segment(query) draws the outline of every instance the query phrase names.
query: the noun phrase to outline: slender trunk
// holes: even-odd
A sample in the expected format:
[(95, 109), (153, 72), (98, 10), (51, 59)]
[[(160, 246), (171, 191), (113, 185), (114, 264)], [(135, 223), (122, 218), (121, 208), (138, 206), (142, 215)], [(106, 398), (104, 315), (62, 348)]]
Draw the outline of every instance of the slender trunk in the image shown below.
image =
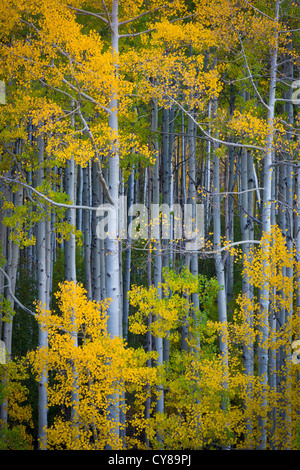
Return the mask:
[[(19, 257), (19, 246), (10, 239), (10, 227), (7, 231), (7, 244), (6, 248), (7, 262), (7, 266), (6, 270), (10, 284), (10, 288), (6, 294), (6, 298), (9, 303), (12, 313), (14, 308), (14, 300), (11, 294), (15, 295)], [(4, 323), (3, 328), (3, 334), (2, 338), (5, 346), (6, 362), (10, 362), (12, 351), (12, 341), (13, 319), (13, 314), (6, 312), (7, 319)], [(21, 188), (14, 193), (10, 190), (7, 191), (8, 198), (13, 202), (15, 206), (20, 206), (23, 202), (23, 189)], [(5, 423), (7, 422), (8, 416), (7, 402), (5, 399), (1, 405), (1, 420)], [(7, 379), (4, 375), (4, 384)], [(18, 153), (18, 143), (16, 151)]]
[[(251, 153), (243, 149), (241, 155), (240, 165), (241, 179), (240, 189), (242, 193), (240, 199), (240, 223), (242, 239), (244, 241), (251, 240), (252, 237), (253, 225), (251, 218), (253, 210), (253, 201), (252, 192), (245, 192), (251, 188), (251, 171), (253, 167), (253, 161), (251, 157)], [(251, 334), (248, 335), (243, 345), (244, 372), (248, 380), (247, 385), (247, 394), (244, 405), (247, 413), (247, 408), (251, 403), (252, 399), (252, 388), (251, 383), (254, 371), (253, 366), (253, 342), (251, 338)], [(247, 274), (243, 272), (242, 279), (242, 290), (243, 296), (247, 297), (250, 302), (253, 297), (253, 289), (249, 281)], [(250, 313), (246, 307), (244, 314), (246, 318), (244, 318), (249, 332), (251, 332), (253, 325), (253, 316), (251, 311)], [(252, 448), (252, 443), (251, 439), (253, 423), (249, 417), (246, 420), (246, 427), (249, 440), (248, 447)], [(245, 243), (243, 246), (243, 255), (249, 259), (250, 249), (250, 243)]]
[[(191, 225), (192, 233), (195, 234), (197, 227), (197, 194), (196, 161), (196, 126), (189, 116), (188, 118), (188, 146), (189, 150), (188, 171), (188, 203), (191, 207), (191, 214), (192, 218)], [(192, 250), (189, 257), (190, 271), (194, 276), (198, 276), (198, 264), (197, 241), (193, 239), (194, 250)], [(195, 293), (191, 295), (194, 312), (199, 310), (199, 295)]]
[[(119, 193), (120, 173), (118, 138), (118, 90), (114, 90), (112, 94), (109, 106), (110, 111), (109, 122), (109, 126), (114, 139), (111, 143), (111, 154), (109, 158), (109, 185), (110, 195), (113, 202), (113, 207), (111, 225), (112, 228), (109, 236), (106, 240), (106, 289), (107, 297), (112, 300), (108, 310), (108, 320), (107, 325), (108, 329), (108, 333), (112, 338), (120, 336), (121, 314), (121, 307), (120, 303), (121, 299), (119, 252), (118, 227), (119, 205), (118, 199)], [(113, 0), (112, 4), (111, 21), (111, 52), (115, 62), (117, 60), (119, 49), (119, 27), (118, 10), (119, 4), (118, 0)], [(113, 432), (112, 439), (118, 441), (119, 437), (120, 409), (120, 399), (116, 393), (109, 398), (108, 411), (108, 417), (113, 427)], [(114, 75), (117, 77), (118, 73), (118, 67), (116, 62)]]
[[(2, 206), (5, 201), (9, 200), (9, 196), (11, 193), (8, 186), (0, 183), (0, 247), (1, 253), (4, 259), (7, 259), (7, 236), (8, 230), (6, 226), (4, 225), (3, 220), (5, 213)], [(0, 272), (0, 295), (4, 295), (5, 287), (5, 279), (4, 275)], [(2, 312), (0, 318), (0, 338), (2, 338)]]
[(220, 176), (219, 169), (219, 159), (214, 150), (213, 155), (213, 187), (216, 194), (213, 198), (214, 204), (213, 208), (214, 230), (214, 250), (216, 251), (214, 255), (217, 279), (220, 289), (218, 295), (218, 300), (219, 320), (223, 327), (220, 337), (220, 352), (224, 366), (224, 372), (226, 377), (226, 371), (228, 364), (228, 352), (227, 329), (227, 307), (225, 287), (225, 276), (224, 263), (221, 254), (219, 250), (221, 246), (221, 222), (220, 218), (221, 212), (220, 195), (220, 187), (219, 180)]
[[(124, 272), (124, 282), (123, 287), (124, 291), (123, 296), (123, 337), (127, 342), (128, 336), (128, 328), (129, 306), (129, 301), (127, 295), (130, 289), (131, 269), (131, 260), (132, 246), (131, 235), (128, 231), (127, 234), (126, 245), (125, 249)], [(128, 180), (127, 205), (127, 214), (125, 214), (125, 218), (127, 216), (129, 208), (134, 204), (134, 175), (135, 173), (133, 168)], [(131, 224), (133, 217), (132, 215), (128, 215), (127, 224), (128, 227)]]
[[(182, 200), (180, 206), (185, 207), (188, 202), (187, 185), (188, 185), (187, 180), (187, 148), (185, 136), (185, 131), (184, 114), (182, 110), (181, 117), (181, 131), (182, 135), (181, 150), (181, 163), (182, 167), (181, 182), (181, 189), (182, 187), (181, 196)], [(188, 323), (188, 313), (183, 322), (181, 329), (181, 351), (188, 351), (188, 330), (189, 332)], [(188, 253), (185, 252), (184, 256), (184, 260), (185, 266), (189, 267), (190, 258)]]
[[(107, 293), (107, 297), (113, 300), (109, 308), (108, 331), (112, 337), (119, 336), (120, 312), (120, 284), (119, 261), (118, 223), (118, 215), (119, 177), (119, 158), (118, 139), (116, 137), (111, 146), (111, 155), (109, 159), (109, 185), (111, 197), (114, 205), (114, 214), (112, 222), (112, 234), (107, 240), (106, 272), (107, 276), (106, 283)], [(112, 8), (112, 40), (111, 44), (112, 54), (117, 59), (119, 38), (118, 27), (118, 1), (114, 0)], [(113, 135), (118, 136), (118, 103), (117, 90), (115, 90), (111, 98), (110, 109), (109, 126)], [(114, 73), (118, 73), (116, 64)]]
[[(88, 299), (92, 299), (92, 287), (91, 264), (91, 214), (89, 210), (84, 210), (82, 214), (82, 226), (84, 241), (84, 252), (85, 274), (85, 284), (87, 292)], [(87, 206), (91, 206), (91, 190), (90, 171), (90, 167), (91, 163), (89, 162), (87, 166), (82, 169), (82, 176), (83, 182), (82, 186), (83, 192), (82, 199), (83, 205)]]
[[(229, 242), (234, 239), (234, 209), (233, 205), (234, 201), (233, 197), (229, 194), (225, 200), (225, 212), (226, 234), (226, 240)], [(228, 254), (226, 261), (226, 292), (228, 304), (230, 305), (233, 299), (234, 279), (234, 255)], [(226, 186), (228, 192), (233, 191), (234, 181), (234, 166), (235, 160), (234, 149), (230, 146), (228, 150), (229, 155), (228, 158), (228, 162), (226, 170)]]
[[(41, 220), (38, 224), (37, 231), (37, 265), (38, 293), (38, 297), (40, 304), (40, 308), (45, 310), (45, 311), (49, 309), (49, 293), (47, 289), (48, 286), (46, 260), (47, 253), (46, 240), (46, 224), (45, 220)], [(48, 404), (47, 391), (47, 383), (48, 379), (47, 372), (47, 366), (42, 372), (38, 387), (39, 396), (38, 407), (38, 426), (39, 448), (43, 450), (47, 449), (47, 437), (46, 432), (48, 423), (47, 402)], [(39, 160), (39, 168), (37, 172), (37, 185), (39, 186), (43, 183), (44, 177), (44, 137), (39, 134), (37, 141)], [(48, 346), (48, 333), (39, 326), (39, 348), (44, 348)]]
[[(65, 276), (66, 280), (76, 282), (76, 243), (75, 234), (73, 230), (70, 234), (69, 239), (65, 240)], [(76, 171), (74, 158), (72, 157), (70, 161), (66, 166), (65, 171), (65, 190), (73, 204), (76, 204)], [(72, 225), (75, 230), (76, 226), (76, 209), (68, 209), (66, 213), (66, 217), (68, 224)]]
[[(225, 287), (225, 273), (224, 262), (220, 251), (218, 251), (221, 246), (221, 211), (220, 188), (220, 165), (219, 158), (216, 152), (216, 148), (214, 145), (213, 152), (213, 232), (214, 248), (215, 252), (214, 256), (216, 273), (217, 280), (220, 288), (218, 292), (218, 307), (219, 321), (222, 328), (220, 333), (219, 348), (223, 369), (223, 388), (225, 393), (221, 403), (222, 409), (226, 411), (228, 408), (228, 399), (226, 396), (226, 391), (228, 387), (228, 340), (227, 317), (227, 303)], [(217, 102), (214, 98), (212, 113), (212, 118), (216, 118), (217, 106)]]
[[(162, 159), (161, 163), (162, 171), (162, 202), (165, 206), (167, 212), (169, 213), (170, 209), (170, 189), (171, 173), (169, 141), (170, 112), (170, 108), (163, 108), (162, 127), (162, 154), (161, 152)], [(164, 214), (162, 214), (162, 250), (163, 248), (162, 265), (163, 268), (170, 266), (170, 241), (171, 237), (169, 224), (164, 227)], [(163, 338), (163, 357), (164, 361), (169, 361), (169, 348), (170, 346), (168, 338)]]
[[(276, 45), (272, 51), (271, 58), (270, 85), (267, 122), (268, 130), (266, 150), (264, 161), (264, 188), (262, 214), (262, 229), (265, 234), (269, 234), (271, 231), (272, 211), (274, 210), (274, 204), (272, 204), (273, 153), (274, 118), (275, 112), (275, 98), (277, 74), (277, 62), (278, 50), (277, 46), (278, 38), (278, 32), (276, 32)], [(267, 280), (263, 286), (260, 293), (260, 313), (261, 322), (260, 331), (261, 339), (258, 351), (258, 372), (261, 388), (261, 401), (263, 410), (267, 408), (268, 365), (268, 348), (267, 344), (269, 335), (269, 286)], [(258, 446), (258, 449), (266, 449), (267, 436), (265, 412), (263, 412), (259, 419), (260, 434)], [(268, 257), (268, 246), (264, 246), (264, 262), (263, 271), (267, 273)], [(276, 4), (275, 17), (277, 21), (279, 17), (279, 0)]]
[[(92, 299), (99, 302), (106, 297), (101, 297), (106, 290), (106, 280), (104, 276), (105, 272), (105, 263), (103, 259), (105, 240), (100, 239), (97, 235), (97, 225), (100, 218), (96, 211), (92, 211), (92, 217), (91, 226), (92, 230), (91, 245), (91, 255)], [(103, 203), (103, 194), (102, 187), (99, 183), (97, 172), (96, 163), (92, 161), (92, 166), (91, 170), (92, 174), (92, 206), (97, 207)]]
[[(154, 242), (153, 250), (154, 256), (154, 267), (153, 271), (154, 285), (158, 289), (159, 297), (162, 295), (160, 285), (162, 281), (162, 255), (161, 248), (162, 250), (160, 235), (160, 230), (158, 230), (156, 238)], [(156, 155), (156, 159), (153, 171), (152, 194), (153, 192), (153, 204), (159, 205), (160, 199), (160, 160), (158, 150), (158, 144), (157, 140), (154, 140), (153, 145), (153, 149)], [(153, 132), (156, 132), (158, 127), (158, 109), (156, 100), (151, 100), (151, 128)], [(163, 365), (163, 339), (157, 336), (154, 338), (155, 348), (158, 353), (157, 365)], [(161, 389), (161, 393), (156, 405), (156, 411), (161, 414), (164, 410), (164, 393)]]

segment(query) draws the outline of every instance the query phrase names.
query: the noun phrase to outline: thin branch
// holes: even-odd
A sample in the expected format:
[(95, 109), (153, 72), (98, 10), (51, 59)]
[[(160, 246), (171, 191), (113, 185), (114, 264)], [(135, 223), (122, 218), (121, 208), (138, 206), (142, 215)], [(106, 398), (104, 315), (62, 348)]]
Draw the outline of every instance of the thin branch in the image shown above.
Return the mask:
[(21, 308), (26, 312), (30, 314), (35, 317), (36, 315), (36, 314), (22, 304), (16, 297), (12, 291), (11, 282), (10, 278), (9, 277), (5, 271), (0, 267), (0, 272), (4, 275), (8, 282), (8, 288), (10, 296), (11, 296), (15, 303), (17, 303), (19, 306)]
[(68, 86), (74, 91), (75, 91), (85, 98), (86, 99), (95, 105), (100, 107), (102, 109), (109, 114), (111, 114), (111, 110), (105, 106), (102, 105), (89, 95), (82, 91), (77, 89), (76, 87), (67, 80), (64, 78), (62, 78), (63, 83), (64, 83)]
[(243, 56), (245, 63), (250, 79), (252, 86), (259, 100), (264, 107), (268, 110), (269, 110), (269, 106), (266, 104), (258, 90), (254, 82), (252, 74), (249, 67), (246, 55), (244, 49), (243, 43), (239, 33), (236, 31), (238, 35), (242, 51)]
[(0, 179), (12, 184), (17, 184), (28, 189), (34, 193), (38, 196), (42, 198), (50, 204), (55, 206), (57, 207), (70, 209), (87, 210), (96, 210), (99, 208), (95, 207), (85, 206), (61, 203), (54, 201), (31, 186), (24, 182), (2, 175), (0, 175)]
[(254, 191), (260, 190), (264, 190), (264, 188), (260, 188), (254, 188), (246, 190), (240, 191), (231, 191), (225, 192), (215, 193), (211, 191), (205, 191), (210, 194), (208, 195), (210, 196), (214, 196), (219, 195), (217, 196), (230, 195), (238, 195)]
[(107, 24), (108, 24), (111, 30), (112, 32), (113, 30), (112, 25), (109, 12), (108, 11), (106, 4), (104, 0), (101, 0), (103, 7), (104, 8), (107, 20)]
[[(168, 98), (176, 104), (193, 122), (210, 141), (217, 144), (241, 148), (246, 148), (258, 150), (263, 152), (266, 150), (262, 147), (261, 147), (249, 144), (242, 144), (225, 141), (218, 139), (214, 137), (206, 131), (205, 130), (195, 119), (176, 99), (166, 94), (165, 94)], [(154, 86), (153, 83), (152, 86)]]
[(102, 20), (103, 21), (107, 24), (109, 24), (107, 19), (101, 14), (85, 10), (78, 8), (70, 6), (72, 5), (67, 5), (70, 10), (73, 10), (79, 13), (80, 14), (84, 14), (95, 17)]
[(121, 34), (120, 33), (119, 38), (126, 38), (130, 37), (131, 38), (139, 36), (143, 34), (146, 34), (150, 32), (155, 31), (156, 28), (152, 28), (150, 29), (135, 33)]
[(154, 8), (153, 10), (149, 10), (144, 12), (137, 16), (128, 20), (123, 21), (119, 22), (119, 26), (122, 26), (126, 24), (131, 23), (149, 14), (152, 14), (158, 11), (172, 7), (172, 4), (168, 4), (158, 7)]
[(247, 0), (243, 0), (245, 3), (257, 12), (263, 16), (271, 20), (272, 21), (276, 22), (278, 21), (277, 18), (275, 18), (271, 17), (254, 6), (249, 2)]
[[(156, 255), (159, 256), (163, 253), (168, 252), (171, 248), (173, 252), (180, 253), (197, 253), (200, 255), (211, 255), (228, 250), (234, 246), (245, 244), (259, 244), (263, 243), (259, 240), (255, 240), (251, 239), (250, 240), (246, 240), (234, 242), (227, 245), (218, 249), (210, 251), (205, 251), (201, 249), (197, 250), (192, 250), (178, 249), (175, 247), (170, 248), (170, 247), (166, 248), (162, 247), (158, 250), (160, 254)], [(131, 248), (136, 251), (145, 251), (149, 249), (150, 251), (150, 248), (142, 247), (144, 248), (137, 247), (132, 244)], [(155, 256), (155, 252), (152, 251), (153, 256)]]
[(99, 179), (103, 187), (106, 194), (108, 200), (111, 205), (113, 206), (115, 205), (111, 197), (109, 189), (106, 181), (103, 175), (101, 163), (100, 161), (98, 149), (96, 144), (92, 133), (88, 125), (81, 112), (81, 110), (79, 107), (78, 112), (79, 117), (83, 124), (86, 132), (90, 140), (93, 147), (96, 159), (97, 171)]
[(245, 244), (261, 244), (261, 241), (257, 240), (242, 240), (244, 241), (239, 241), (231, 243), (219, 249), (210, 251), (200, 251), (199, 249), (199, 253), (208, 255), (209, 254), (215, 254), (229, 249), (234, 246)]

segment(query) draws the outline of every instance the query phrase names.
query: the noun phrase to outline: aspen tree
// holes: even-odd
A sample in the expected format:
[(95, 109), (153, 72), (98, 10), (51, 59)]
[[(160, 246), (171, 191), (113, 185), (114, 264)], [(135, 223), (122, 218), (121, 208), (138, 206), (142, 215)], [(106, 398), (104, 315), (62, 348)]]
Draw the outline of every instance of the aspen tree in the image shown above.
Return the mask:
[[(82, 215), (82, 226), (84, 241), (84, 250), (85, 272), (85, 284), (86, 286), (88, 299), (92, 299), (92, 282), (91, 259), (91, 221), (92, 217), (91, 215), (91, 211), (85, 210)], [(82, 169), (83, 187), (83, 192), (82, 199), (83, 205), (87, 206), (91, 206), (91, 162), (87, 162), (89, 164)]]
[[(161, 287), (160, 287), (162, 280), (162, 250), (160, 229), (158, 230), (153, 244), (154, 252), (154, 266), (153, 271), (154, 285), (158, 290), (159, 297), (161, 298), (162, 294)], [(153, 150), (156, 154), (156, 158), (153, 173), (153, 185), (152, 189), (153, 197), (153, 203), (158, 207), (160, 203), (160, 155), (158, 151), (158, 142), (156, 138), (153, 142)], [(153, 132), (157, 132), (158, 126), (158, 107), (157, 100), (153, 99), (151, 101), (151, 129)], [(156, 335), (154, 339), (155, 345), (155, 349), (158, 354), (157, 362), (161, 367), (163, 363), (163, 338)], [(156, 413), (162, 413), (164, 409), (164, 392), (162, 388), (156, 405)], [(157, 313), (155, 320), (158, 320)], [(157, 214), (155, 214), (156, 218)]]
[[(38, 225), (37, 231), (38, 269), (38, 273), (37, 277), (38, 281), (38, 300), (40, 304), (40, 308), (46, 312), (49, 307), (49, 294), (47, 280), (46, 257), (47, 248), (46, 245), (46, 220), (41, 220)], [(42, 372), (38, 388), (39, 399), (38, 404), (39, 417), (38, 418), (38, 426), (39, 448), (45, 450), (47, 446), (46, 430), (48, 421), (48, 412), (47, 408), (48, 404), (47, 393), (47, 388), (48, 376), (46, 364)], [(44, 151), (45, 153), (44, 139), (44, 135), (38, 135), (37, 140), (39, 163), (39, 168), (37, 172), (37, 183), (39, 187), (43, 184), (44, 176)], [(48, 335), (46, 330), (41, 326), (39, 329), (39, 348), (42, 349), (48, 346)]]
[[(273, 163), (274, 159), (274, 150), (273, 146), (274, 132), (275, 100), (277, 73), (278, 39), (278, 31), (275, 30), (274, 44), (271, 52), (270, 69), (269, 99), (268, 104), (267, 122), (268, 130), (266, 142), (266, 152), (264, 158), (264, 182), (262, 218), (262, 229), (264, 234), (268, 234), (271, 232), (272, 214), (274, 207), (272, 203), (272, 178), (274, 175)], [(262, 396), (265, 396), (262, 402), (262, 406), (266, 407), (266, 389), (268, 382), (268, 354), (267, 343), (269, 332), (269, 289), (266, 284), (260, 291), (261, 317), (261, 341), (259, 347), (259, 355), (258, 359), (259, 375), (262, 388)], [(258, 448), (263, 450), (266, 446), (266, 439), (267, 439), (265, 426), (266, 422), (266, 417), (260, 416), (261, 436), (261, 441)], [(279, 19), (279, 14), (280, 2), (276, 0), (274, 20), (278, 23)], [(262, 269), (267, 270), (267, 256), (265, 256), (265, 263)], [(267, 244), (264, 249), (268, 250)]]
[[(222, 360), (224, 379), (224, 391), (228, 386), (228, 343), (227, 320), (227, 307), (225, 285), (225, 268), (221, 252), (219, 251), (221, 244), (221, 220), (220, 215), (221, 215), (220, 192), (220, 164), (216, 146), (214, 146), (213, 151), (213, 192), (215, 195), (213, 201), (213, 218), (214, 222), (213, 226), (214, 234), (213, 236), (214, 240), (214, 246), (215, 254), (214, 256), (217, 280), (220, 287), (218, 294), (218, 301), (219, 321), (222, 326), (222, 331), (220, 336), (219, 347), (220, 353)], [(215, 98), (213, 101), (212, 120), (216, 118), (217, 112), (217, 101)], [(223, 405), (225, 410), (228, 405), (225, 400)]]
[[(11, 359), (12, 350), (13, 316), (15, 302), (14, 295), (16, 291), (17, 274), (18, 270), (19, 256), (20, 249), (18, 244), (11, 239), (12, 231), (9, 227), (7, 231), (7, 246), (6, 250), (7, 254), (7, 268), (6, 266), (7, 279), (9, 283), (9, 287), (6, 298), (10, 307), (6, 313), (7, 319), (2, 323), (3, 332), (2, 337), (5, 345), (7, 361)], [(19, 188), (15, 193), (10, 188), (8, 195), (12, 200), (16, 206), (21, 206), (23, 199), (23, 189)], [(1, 419), (5, 424), (7, 421), (7, 403), (5, 400), (1, 405)], [(16, 149), (18, 153), (18, 143)], [(6, 379), (4, 378), (4, 384)]]

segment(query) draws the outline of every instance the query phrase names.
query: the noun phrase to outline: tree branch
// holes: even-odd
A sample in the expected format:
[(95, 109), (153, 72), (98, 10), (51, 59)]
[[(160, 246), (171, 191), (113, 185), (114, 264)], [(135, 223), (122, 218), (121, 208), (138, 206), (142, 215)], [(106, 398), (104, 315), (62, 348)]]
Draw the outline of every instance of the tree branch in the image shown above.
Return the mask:
[(31, 186), (24, 182), (2, 175), (0, 175), (0, 179), (12, 184), (17, 184), (28, 189), (34, 193), (38, 196), (42, 198), (50, 204), (55, 206), (57, 207), (69, 209), (88, 210), (96, 210), (99, 208), (95, 207), (67, 204), (61, 203), (54, 201)]
[(8, 282), (8, 288), (10, 296), (11, 296), (15, 303), (17, 303), (19, 306), (21, 308), (26, 312), (30, 314), (35, 317), (36, 315), (36, 314), (22, 304), (15, 296), (12, 291), (11, 285), (11, 281), (9, 277), (5, 271), (0, 267), (0, 272), (4, 275)]
[(249, 2), (247, 0), (243, 0), (245, 3), (257, 12), (263, 16), (271, 20), (272, 21), (276, 22), (278, 21), (277, 18), (275, 18), (271, 17), (254, 6)]
[(92, 133), (88, 125), (81, 112), (81, 111), (80, 107), (78, 110), (78, 114), (84, 126), (86, 132), (90, 140), (94, 150), (95, 155), (95, 159), (97, 167), (97, 171), (99, 179), (103, 187), (106, 194), (108, 200), (111, 205), (114, 206), (114, 203), (111, 197), (109, 189), (106, 181), (103, 175), (101, 163), (100, 161), (98, 149), (96, 144)]
[(73, 10), (79, 13), (80, 14), (84, 14), (95, 17), (102, 20), (103, 21), (107, 24), (109, 24), (108, 20), (103, 16), (102, 15), (102, 14), (89, 11), (84, 10), (79, 8), (73, 7), (71, 5), (67, 5), (70, 10)]
[(243, 56), (245, 63), (249, 76), (252, 86), (259, 100), (264, 107), (268, 110), (269, 110), (269, 106), (266, 104), (258, 90), (254, 82), (252, 74), (249, 67), (246, 55), (244, 49), (243, 43), (239, 33), (236, 31), (238, 35), (240, 43)]
[[(179, 107), (193, 122), (210, 141), (217, 144), (241, 148), (246, 148), (263, 151), (264, 153), (265, 149), (261, 147), (249, 144), (242, 144), (225, 141), (218, 139), (214, 137), (206, 131), (205, 130), (195, 119), (177, 100), (170, 96), (166, 94), (165, 95)], [(152, 86), (154, 86), (153, 83)]]

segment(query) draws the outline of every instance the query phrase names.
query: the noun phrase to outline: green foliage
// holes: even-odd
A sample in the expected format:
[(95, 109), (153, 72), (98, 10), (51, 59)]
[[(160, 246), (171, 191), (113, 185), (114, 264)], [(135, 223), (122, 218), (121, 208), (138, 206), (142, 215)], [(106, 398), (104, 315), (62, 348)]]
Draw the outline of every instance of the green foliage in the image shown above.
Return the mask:
[(0, 424), (0, 450), (32, 450), (32, 447), (28, 443), (28, 442), (24, 436), (24, 427), (20, 425), (15, 426), (11, 428), (6, 424)]
[(8, 421), (3, 423), (0, 419), (0, 450), (33, 450), (31, 432), (33, 426), (32, 417), (32, 411), (30, 405), (28, 405), (28, 390), (25, 385), (25, 382), (28, 378), (28, 372), (24, 360), (12, 361), (5, 365), (0, 365), (0, 378), (1, 382), (0, 393), (0, 405), (6, 406), (8, 417)]
[[(163, 268), (163, 276), (164, 280), (156, 289), (153, 285), (149, 289), (139, 286), (132, 286), (131, 290), (128, 294), (129, 300), (132, 307), (138, 307), (129, 319), (129, 329), (136, 334), (141, 334), (145, 333), (147, 329), (146, 325), (148, 316), (151, 314), (155, 315), (155, 319), (149, 327), (152, 334), (162, 337), (166, 337), (172, 342), (177, 343), (179, 339), (179, 334), (178, 329), (183, 323), (187, 323), (189, 331), (189, 346), (195, 346), (199, 340), (201, 333), (205, 330), (208, 316), (215, 308), (215, 304), (219, 287), (215, 278), (208, 279), (203, 275), (193, 276), (188, 269), (184, 267), (178, 273), (168, 268)], [(191, 298), (192, 294), (198, 294), (199, 298), (199, 310), (194, 307)], [(162, 289), (162, 296), (159, 295), (159, 289)]]
[(11, 303), (4, 295), (0, 294), (0, 314), (3, 322), (4, 321), (10, 323), (11, 323), (14, 315), (15, 315), (15, 311), (13, 309), (11, 305)]

